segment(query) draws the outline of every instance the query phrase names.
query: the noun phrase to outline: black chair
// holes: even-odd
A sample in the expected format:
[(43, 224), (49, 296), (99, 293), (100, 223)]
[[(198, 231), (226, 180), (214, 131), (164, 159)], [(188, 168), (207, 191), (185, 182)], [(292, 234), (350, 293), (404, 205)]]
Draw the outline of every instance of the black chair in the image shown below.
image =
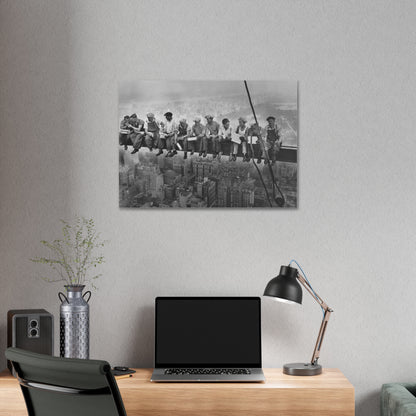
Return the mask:
[(16, 348), (8, 348), (5, 354), (7, 359), (11, 361), (24, 396), (29, 416), (89, 416), (93, 415), (106, 416), (127, 416), (117, 384), (111, 372), (111, 367), (106, 361), (63, 358), (54, 357), (31, 352)]

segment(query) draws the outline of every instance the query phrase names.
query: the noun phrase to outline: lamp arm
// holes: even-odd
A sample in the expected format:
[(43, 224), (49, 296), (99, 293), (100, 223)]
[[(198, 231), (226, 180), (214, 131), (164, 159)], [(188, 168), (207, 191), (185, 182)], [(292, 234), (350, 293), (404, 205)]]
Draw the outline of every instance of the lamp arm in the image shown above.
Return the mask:
[(298, 280), (319, 304), (324, 311), (324, 316), (320, 328), (314, 350), (311, 361), (312, 366), (316, 364), (320, 356), (320, 352), (323, 339), (326, 331), (327, 325), (330, 315), (333, 311), (312, 289), (311, 287), (304, 277), (299, 274), (297, 276)]

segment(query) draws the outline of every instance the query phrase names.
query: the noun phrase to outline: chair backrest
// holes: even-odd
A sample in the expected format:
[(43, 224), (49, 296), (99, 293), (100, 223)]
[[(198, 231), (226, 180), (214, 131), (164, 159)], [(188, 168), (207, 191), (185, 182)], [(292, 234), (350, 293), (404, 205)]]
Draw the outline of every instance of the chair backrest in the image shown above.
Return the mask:
[(24, 396), (29, 416), (71, 416), (75, 415), (80, 416), (94, 415), (107, 416), (126, 416), (123, 402), (109, 364), (105, 361), (62, 358), (54, 357), (14, 348), (8, 348), (5, 354), (7, 359), (11, 361), (14, 368)]

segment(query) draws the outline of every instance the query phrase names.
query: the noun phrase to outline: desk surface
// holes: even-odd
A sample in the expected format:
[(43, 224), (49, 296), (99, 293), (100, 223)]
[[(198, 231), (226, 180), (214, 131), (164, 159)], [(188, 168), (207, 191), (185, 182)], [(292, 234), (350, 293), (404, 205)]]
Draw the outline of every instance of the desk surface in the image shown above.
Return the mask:
[[(136, 369), (136, 373), (130, 378), (118, 380), (118, 384), (128, 416), (138, 415), (145, 416), (157, 415), (182, 416), (200, 415), (225, 416), (248, 414), (259, 416), (280, 415), (290, 416), (299, 415), (342, 416), (354, 416), (354, 387), (338, 369), (325, 369), (321, 375), (306, 377), (284, 375), (281, 369), (264, 369), (266, 382), (262, 383), (153, 383), (149, 381), (153, 369)], [(22, 416), (27, 414), (18, 383), (7, 370), (0, 373), (0, 415)]]

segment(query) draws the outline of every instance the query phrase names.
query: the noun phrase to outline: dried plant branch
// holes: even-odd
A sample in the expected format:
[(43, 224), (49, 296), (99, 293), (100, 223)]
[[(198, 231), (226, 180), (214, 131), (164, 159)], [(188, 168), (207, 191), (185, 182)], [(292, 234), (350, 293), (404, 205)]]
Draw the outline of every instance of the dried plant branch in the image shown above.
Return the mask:
[(63, 239), (54, 239), (51, 243), (42, 239), (41, 244), (51, 252), (51, 257), (37, 257), (30, 259), (33, 262), (49, 266), (59, 278), (55, 279), (51, 279), (47, 277), (42, 278), (49, 282), (58, 282), (63, 281), (69, 285), (84, 285), (89, 281), (94, 289), (97, 287), (91, 282), (102, 275), (98, 274), (88, 278), (89, 270), (96, 267), (104, 262), (104, 258), (100, 252), (97, 256), (93, 257), (93, 253), (104, 246), (107, 241), (101, 241), (100, 234), (96, 232), (93, 219), (87, 219), (83, 217), (76, 217), (72, 224), (61, 219)]

